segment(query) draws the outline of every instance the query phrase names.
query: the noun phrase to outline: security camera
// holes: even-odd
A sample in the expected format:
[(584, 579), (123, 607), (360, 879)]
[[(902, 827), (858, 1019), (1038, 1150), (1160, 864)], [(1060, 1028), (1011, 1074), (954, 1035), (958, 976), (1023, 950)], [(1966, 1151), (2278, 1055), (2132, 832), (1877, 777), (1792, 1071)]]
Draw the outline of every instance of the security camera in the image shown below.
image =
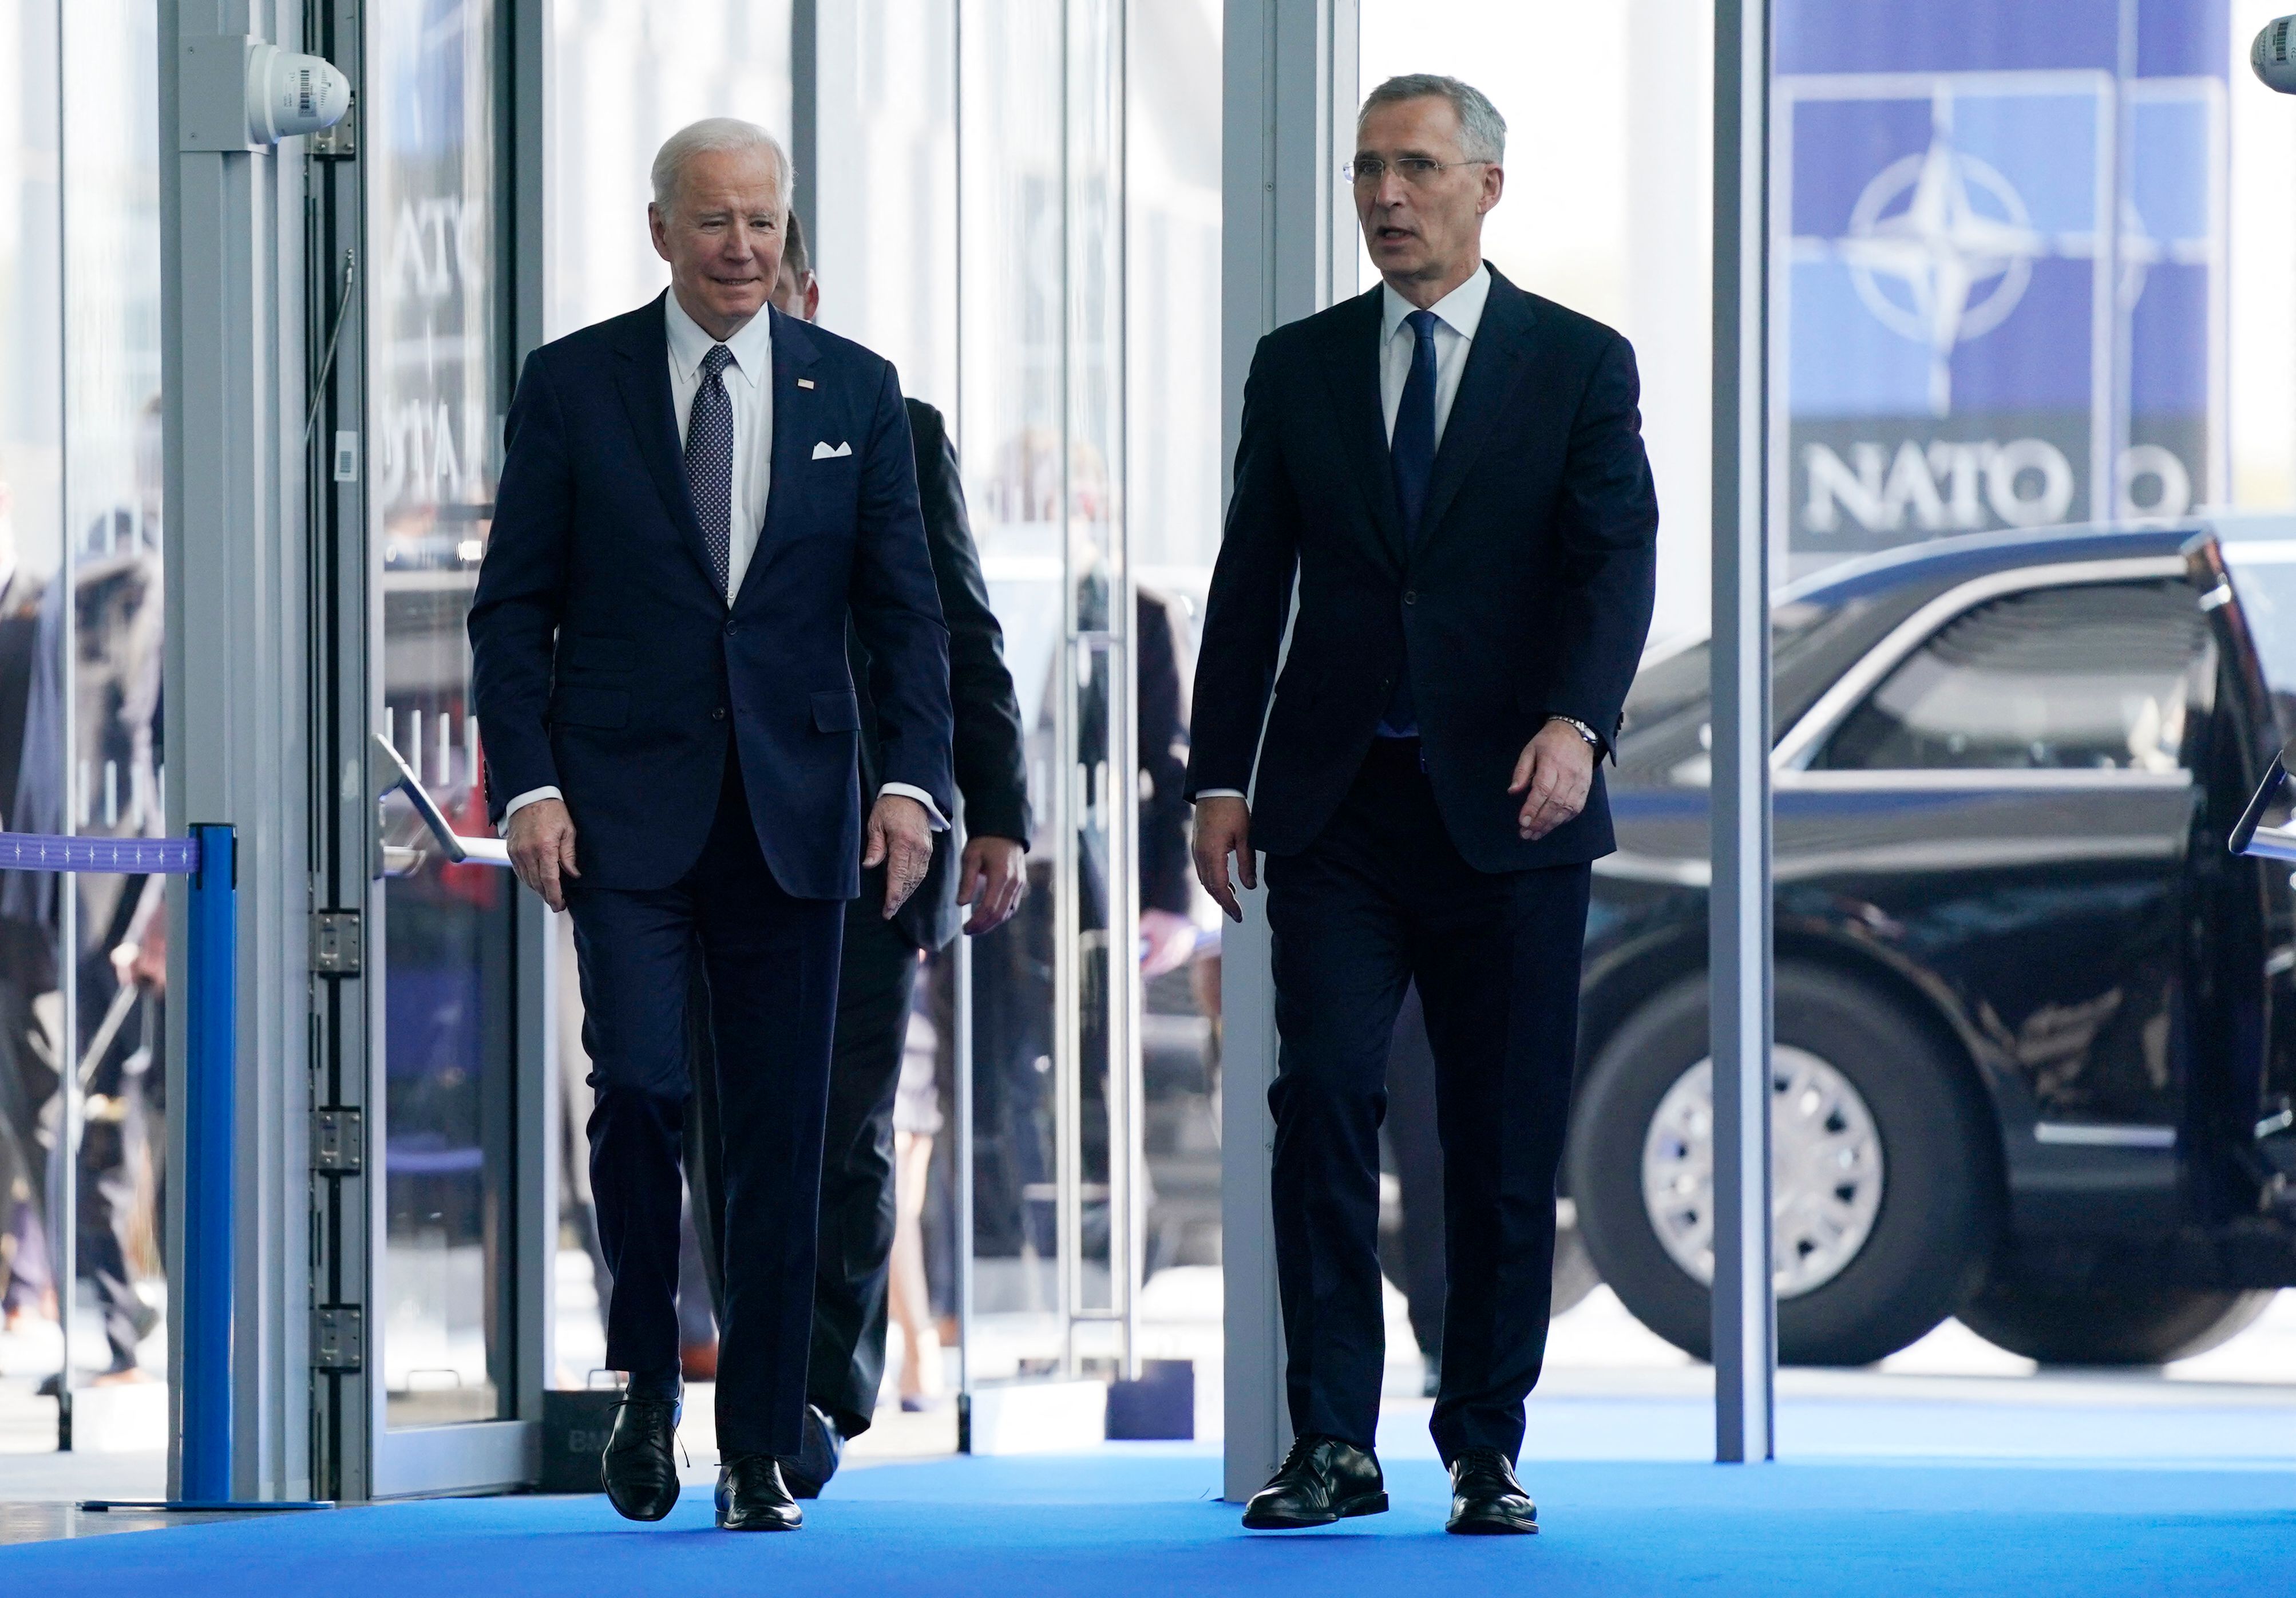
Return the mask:
[(184, 35), (179, 41), (178, 99), (180, 151), (227, 153), (266, 151), (289, 137), (319, 132), (340, 122), (349, 110), (352, 90), (345, 75), (319, 56), (282, 52), (276, 45), (249, 35)]
[(2283, 94), (2296, 94), (2296, 15), (2284, 16), (2264, 26), (2251, 45), (2251, 62), (2256, 76), (2269, 87)]
[(249, 139), (257, 144), (275, 144), (283, 138), (311, 134), (336, 125), (348, 111), (352, 89), (343, 72), (320, 56), (286, 53), (267, 43), (257, 43), (247, 56), (245, 98)]

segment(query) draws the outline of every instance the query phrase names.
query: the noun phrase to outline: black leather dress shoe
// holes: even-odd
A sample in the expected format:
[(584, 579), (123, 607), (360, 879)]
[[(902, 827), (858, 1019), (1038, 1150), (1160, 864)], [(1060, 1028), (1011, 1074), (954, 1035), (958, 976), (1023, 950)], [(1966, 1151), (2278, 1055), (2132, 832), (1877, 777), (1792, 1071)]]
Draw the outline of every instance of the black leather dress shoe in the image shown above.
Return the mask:
[(1326, 1525), (1341, 1519), (1383, 1512), (1390, 1507), (1380, 1467), (1374, 1454), (1331, 1437), (1306, 1436), (1296, 1438), (1285, 1460), (1266, 1487), (1248, 1502), (1242, 1523), (1248, 1529), (1289, 1529)]
[(1458, 1535), (1508, 1535), (1536, 1534), (1538, 1530), (1536, 1507), (1517, 1479), (1510, 1462), (1496, 1449), (1471, 1449), (1462, 1454), (1450, 1466), (1453, 1487), (1452, 1509), (1446, 1530)]
[(636, 1521), (657, 1521), (668, 1514), (679, 1497), (679, 1483), (672, 1455), (678, 1405), (674, 1399), (631, 1398), (617, 1405), (615, 1422), (603, 1455), (602, 1471), (606, 1495), (619, 1513)]
[(791, 1493), (799, 1499), (816, 1499), (838, 1470), (845, 1439), (835, 1421), (817, 1405), (807, 1405), (800, 1451), (795, 1459), (783, 1462), (783, 1477)]
[(716, 1492), (717, 1526), (721, 1528), (738, 1531), (779, 1531), (799, 1529), (802, 1524), (802, 1512), (784, 1483), (778, 1461), (770, 1455), (750, 1454), (730, 1456), (721, 1468)]

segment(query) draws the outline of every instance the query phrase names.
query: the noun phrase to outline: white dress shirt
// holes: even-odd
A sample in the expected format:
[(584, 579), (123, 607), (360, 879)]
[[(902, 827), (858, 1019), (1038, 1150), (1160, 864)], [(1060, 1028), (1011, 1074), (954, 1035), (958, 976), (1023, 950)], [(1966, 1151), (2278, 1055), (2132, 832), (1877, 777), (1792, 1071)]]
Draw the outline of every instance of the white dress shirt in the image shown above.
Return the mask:
[[(1438, 318), (1434, 330), (1437, 367), (1434, 408), (1435, 438), (1439, 449), (1472, 345), (1486, 307), (1491, 281), (1488, 266), (1480, 266), (1470, 277), (1431, 307)], [(1398, 413), (1415, 350), (1416, 335), (1406, 318), (1417, 308), (1390, 285), (1382, 284), (1380, 375), (1381, 397), (1386, 437), (1391, 447)], [(1213, 788), (1199, 791), (1198, 799), (1219, 797), (1245, 798), (1242, 791)]]
[[(734, 442), (726, 603), (732, 605), (758, 545), (770, 496), (773, 428), (771, 315), (764, 309), (725, 342), (732, 356), (721, 377), (730, 402)], [(704, 359), (718, 341), (693, 320), (673, 291), (664, 295), (668, 373), (681, 451), (686, 440)], [(907, 784), (886, 783), (879, 791), (912, 798), (924, 807), (933, 832), (946, 831), (947, 824), (929, 793)], [(544, 786), (516, 796), (504, 808), (504, 826), (518, 810), (542, 799), (563, 799), (557, 786)]]
[[(1468, 279), (1431, 307), (1438, 319), (1434, 330), (1437, 368), (1434, 408), (1435, 439), (1439, 449), (1474, 338), (1485, 309), (1491, 282), (1488, 266), (1480, 266)], [(1384, 426), (1390, 445), (1402, 395), (1409, 375), (1415, 347), (1415, 334), (1406, 318), (1417, 308), (1390, 286), (1382, 284), (1380, 381)]]

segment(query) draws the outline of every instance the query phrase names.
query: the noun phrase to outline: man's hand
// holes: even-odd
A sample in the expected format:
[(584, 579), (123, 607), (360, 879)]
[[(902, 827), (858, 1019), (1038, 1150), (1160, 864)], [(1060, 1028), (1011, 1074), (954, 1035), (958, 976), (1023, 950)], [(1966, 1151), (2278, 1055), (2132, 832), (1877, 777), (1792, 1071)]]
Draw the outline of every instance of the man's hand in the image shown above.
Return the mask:
[(932, 838), (925, 808), (915, 800), (899, 794), (881, 794), (868, 817), (862, 865), (872, 868), (882, 863), (887, 866), (886, 895), (882, 915), (890, 920), (923, 880), (931, 861)]
[(1138, 914), (1142, 942), (1141, 966), (1144, 979), (1152, 979), (1181, 967), (1193, 954), (1197, 939), (1195, 925), (1185, 915), (1159, 908), (1144, 908)]
[(960, 861), (957, 903), (972, 906), (972, 914), (962, 929), (969, 936), (980, 936), (1005, 922), (1016, 911), (1027, 893), (1023, 846), (1015, 840), (999, 837), (973, 837), (967, 840)]
[(163, 996), (167, 987), (167, 917), (162, 914), (153, 916), (140, 939), (124, 942), (111, 949), (111, 957), (118, 980), (124, 986), (133, 984)]
[(1578, 815), (1583, 809), (1590, 791), (1595, 765), (1595, 751), (1583, 736), (1563, 721), (1552, 720), (1540, 729), (1519, 756), (1508, 792), (1525, 797), (1518, 819), (1519, 836), (1527, 840), (1537, 840)]
[(566, 805), (559, 799), (542, 799), (524, 806), (511, 816), (506, 841), (514, 871), (524, 885), (537, 893), (554, 912), (565, 909), (562, 879), (580, 876), (576, 862), (576, 831)]
[(1250, 817), (1247, 801), (1233, 796), (1199, 799), (1195, 806), (1193, 849), (1197, 874), (1205, 889), (1232, 920), (1241, 922), (1242, 916), (1229, 874), (1229, 856), (1235, 856), (1238, 881), (1244, 889), (1257, 888), (1256, 865), (1250, 840)]

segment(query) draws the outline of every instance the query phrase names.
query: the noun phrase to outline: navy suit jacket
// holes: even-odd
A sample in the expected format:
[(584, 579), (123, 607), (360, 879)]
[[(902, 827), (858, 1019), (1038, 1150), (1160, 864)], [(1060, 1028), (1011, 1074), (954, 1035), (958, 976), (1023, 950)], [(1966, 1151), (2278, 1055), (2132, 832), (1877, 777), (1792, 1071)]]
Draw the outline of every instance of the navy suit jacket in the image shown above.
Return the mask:
[[(1657, 504), (1639, 430), (1637, 373), (1628, 340), (1604, 325), (1516, 288), (1496, 271), (1439, 449), (1419, 529), (1406, 537), (1394, 495), (1377, 371), (1382, 301), (1378, 289), (1271, 332), (1259, 342), (1247, 381), (1230, 508), (1209, 595), (1196, 678), (1188, 796), (1217, 787), (1251, 792), (1253, 846), (1276, 856), (1305, 851), (1330, 820), (1352, 783), (1406, 660), (1431, 783), (1452, 842), (1475, 869), (1495, 873), (1590, 861), (1615, 847), (1600, 768), (1582, 814), (1537, 840), (1522, 840), (1515, 826), (1521, 799), (1505, 791), (1521, 749), (1550, 716), (1568, 716), (1611, 738), (1646, 639), (1653, 602)], [(1280, 680), (1275, 670), (1297, 575), (1298, 614)]]
[[(507, 800), (542, 785), (561, 788), (578, 831), (578, 865), (586, 882), (625, 890), (670, 886), (698, 859), (712, 823), (729, 751), (739, 759), (758, 839), (776, 882), (795, 897), (842, 900), (857, 895), (864, 810), (857, 765), (862, 717), (845, 646), (848, 616), (866, 650), (882, 752), (880, 779), (919, 787), (952, 814), (947, 640), (922, 523), (908, 426), (892, 366), (860, 346), (772, 310), (773, 439), (769, 504), (757, 547), (730, 609), (716, 586), (686, 482), (669, 381), (662, 299), (540, 348), (528, 360), (512, 405), (495, 520), (468, 623), (491, 815), (499, 825)], [(816, 459), (817, 444), (850, 452)]]

